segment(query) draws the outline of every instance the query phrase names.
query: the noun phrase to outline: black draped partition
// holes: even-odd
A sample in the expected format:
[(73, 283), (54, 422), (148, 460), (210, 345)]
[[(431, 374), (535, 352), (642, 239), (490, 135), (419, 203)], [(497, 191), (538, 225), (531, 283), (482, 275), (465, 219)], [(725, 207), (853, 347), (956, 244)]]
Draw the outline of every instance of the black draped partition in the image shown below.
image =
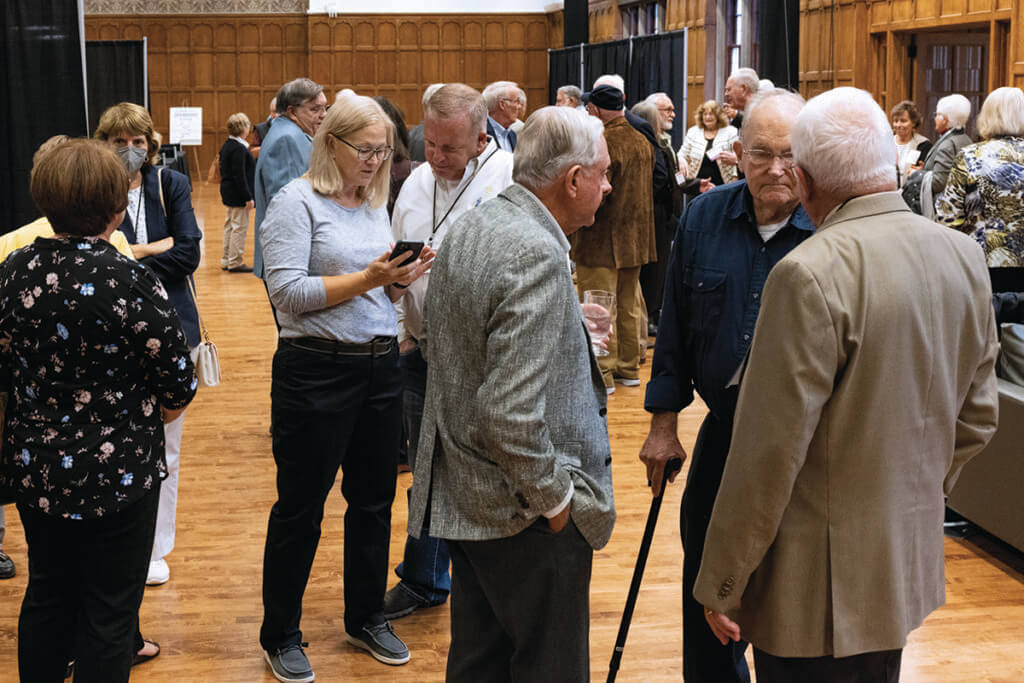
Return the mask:
[(629, 70), (626, 75), (627, 103), (633, 104), (656, 92), (665, 92), (673, 102), (677, 115), (671, 133), (674, 148), (680, 148), (687, 124), (685, 98), (686, 58), (686, 47), (687, 35), (685, 31), (674, 32), (634, 38), (632, 42), (632, 54)]
[(778, 87), (799, 91), (799, 0), (780, 0), (776, 3), (760, 3), (757, 15), (757, 29), (759, 46), (758, 61), (758, 72), (761, 78), (770, 79)]
[(565, 85), (574, 85), (583, 89), (581, 81), (581, 45), (555, 50), (549, 50), (548, 104), (554, 105), (557, 97), (557, 89)]
[[(627, 39), (587, 45), (584, 46), (584, 82), (582, 88), (585, 92), (592, 89), (594, 81), (600, 76), (606, 74), (617, 74), (626, 77), (629, 66), (630, 41)], [(627, 97), (627, 105), (631, 103)]]
[(0, 72), (5, 83), (0, 90), (0, 148), (7, 157), (0, 162), (0, 231), (7, 232), (39, 216), (29, 194), (29, 176), (33, 154), (38, 146), (50, 136), (61, 133), (80, 137), (87, 133), (87, 123), (83, 65), (82, 4), (73, 0), (4, 0), (0, 5), (3, 39), (0, 49)]
[(133, 102), (149, 110), (149, 104), (146, 59), (146, 38), (140, 40), (117, 40), (87, 41), (85, 45), (88, 101), (88, 116), (90, 132), (96, 129), (99, 118), (105, 109), (120, 102)]
[[(687, 126), (685, 88), (688, 32), (682, 30), (646, 36), (582, 46), (583, 74), (582, 90), (586, 91), (592, 88), (595, 79), (604, 74), (619, 74), (626, 80), (626, 105), (631, 106), (654, 92), (666, 92), (675, 104), (677, 116), (672, 132), (673, 147), (680, 147)], [(555, 102), (557, 88), (563, 85), (580, 83), (580, 45), (559, 50), (549, 50), (549, 104)]]

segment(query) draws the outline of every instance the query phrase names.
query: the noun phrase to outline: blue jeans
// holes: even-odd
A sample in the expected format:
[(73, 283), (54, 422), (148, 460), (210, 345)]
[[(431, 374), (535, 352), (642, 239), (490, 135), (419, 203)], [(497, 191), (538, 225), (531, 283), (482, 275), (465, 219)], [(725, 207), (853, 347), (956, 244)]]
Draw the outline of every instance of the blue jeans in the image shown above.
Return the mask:
[[(449, 569), (450, 557), (446, 541), (426, 535), (425, 530), (418, 539), (411, 536), (407, 537), (402, 563), (396, 569), (396, 574), (401, 578), (404, 585), (421, 597), (431, 602), (442, 602), (446, 600), (451, 588)], [(403, 395), (403, 417), (408, 438), (408, 458), (410, 467), (415, 474), (415, 463), (425, 400), (427, 366), (418, 346), (401, 355), (399, 360), (404, 388)]]

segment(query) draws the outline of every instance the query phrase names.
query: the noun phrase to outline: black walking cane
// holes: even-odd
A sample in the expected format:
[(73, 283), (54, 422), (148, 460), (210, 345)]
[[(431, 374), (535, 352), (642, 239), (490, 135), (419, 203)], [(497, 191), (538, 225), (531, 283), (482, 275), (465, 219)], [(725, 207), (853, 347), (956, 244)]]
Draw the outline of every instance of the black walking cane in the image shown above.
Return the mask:
[(660, 490), (652, 500), (647, 522), (638, 557), (622, 618), (615, 646), (611, 660), (607, 682), (611, 683), (615, 681), (627, 637), (654, 533), (664, 492), (669, 479), (672, 474), (681, 469), (682, 459), (674, 458), (666, 463), (662, 478)]

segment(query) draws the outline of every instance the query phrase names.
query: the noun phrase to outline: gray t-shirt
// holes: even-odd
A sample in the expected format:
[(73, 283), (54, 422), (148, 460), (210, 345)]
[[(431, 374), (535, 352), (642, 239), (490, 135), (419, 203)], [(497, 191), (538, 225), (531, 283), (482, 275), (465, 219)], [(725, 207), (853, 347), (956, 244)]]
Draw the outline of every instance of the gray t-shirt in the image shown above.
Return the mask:
[(321, 277), (359, 272), (390, 248), (391, 233), (386, 208), (374, 209), (365, 204), (355, 209), (344, 208), (329, 198), (315, 192), (306, 179), (300, 177), (290, 182), (276, 194), (270, 204), (260, 233), (265, 265), (265, 279), (278, 316), (282, 338), (315, 337), (349, 343), (366, 343), (379, 336), (395, 336), (397, 332), (396, 310), (382, 286), (334, 306), (327, 307), (325, 288)]

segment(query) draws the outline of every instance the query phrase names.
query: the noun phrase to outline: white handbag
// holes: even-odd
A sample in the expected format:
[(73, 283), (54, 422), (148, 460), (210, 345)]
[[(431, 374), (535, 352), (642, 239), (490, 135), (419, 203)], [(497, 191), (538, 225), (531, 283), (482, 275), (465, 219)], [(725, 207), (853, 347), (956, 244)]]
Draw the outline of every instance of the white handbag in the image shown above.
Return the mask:
[(220, 365), (216, 346), (210, 339), (207, 330), (200, 314), (193, 282), (190, 278), (186, 278), (193, 301), (195, 305), (202, 336), (202, 340), (195, 350), (195, 372), (200, 386), (209, 387), (217, 386), (220, 382)]

